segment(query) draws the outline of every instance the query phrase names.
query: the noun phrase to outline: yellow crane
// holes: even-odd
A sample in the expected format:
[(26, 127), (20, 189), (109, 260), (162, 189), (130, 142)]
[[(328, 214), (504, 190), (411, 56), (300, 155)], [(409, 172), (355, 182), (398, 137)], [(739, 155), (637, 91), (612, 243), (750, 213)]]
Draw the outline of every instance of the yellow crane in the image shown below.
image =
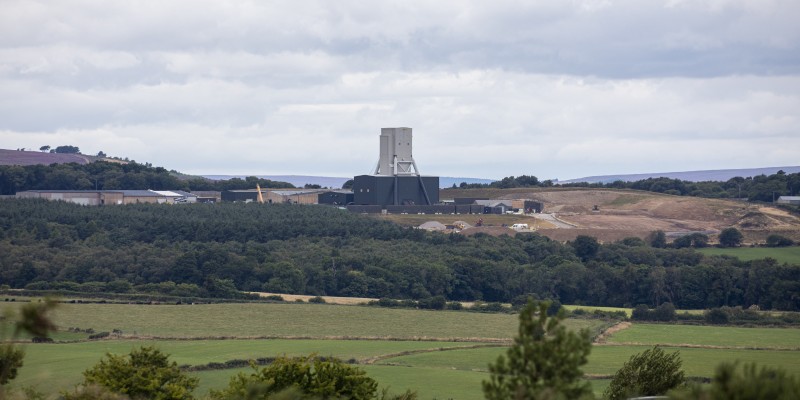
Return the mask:
[(258, 183), (256, 184), (258, 193), (257, 199), (258, 203), (263, 204), (265, 203), (265, 201), (260, 187)]

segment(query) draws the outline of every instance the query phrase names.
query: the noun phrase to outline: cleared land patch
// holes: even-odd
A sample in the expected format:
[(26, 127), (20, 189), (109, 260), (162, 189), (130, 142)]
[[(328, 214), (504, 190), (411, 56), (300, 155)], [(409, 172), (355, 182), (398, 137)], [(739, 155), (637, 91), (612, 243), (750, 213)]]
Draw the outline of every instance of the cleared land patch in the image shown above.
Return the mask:
[[(626, 344), (665, 345), (693, 345), (738, 348), (779, 349), (787, 349), (800, 350), (800, 329), (786, 328), (749, 328), (682, 325), (648, 324), (635, 323), (630, 328), (616, 332), (607, 339), (608, 343)], [(800, 358), (800, 351), (796, 354)]]
[(530, 199), (542, 202), (546, 213), (555, 213), (565, 221), (576, 225), (578, 229), (540, 229), (540, 233), (555, 240), (572, 240), (578, 235), (591, 235), (604, 242), (609, 242), (632, 236), (644, 238), (651, 232), (658, 229), (668, 232), (715, 231), (734, 226), (742, 230), (748, 243), (763, 242), (767, 232), (774, 232), (795, 238), (800, 234), (800, 218), (774, 207), (721, 199), (711, 199), (683, 196), (675, 196), (643, 191), (577, 188), (527, 188), (505, 189), (486, 188), (482, 189), (445, 189), (440, 192), (441, 198), (466, 197), (486, 197), (494, 199)]

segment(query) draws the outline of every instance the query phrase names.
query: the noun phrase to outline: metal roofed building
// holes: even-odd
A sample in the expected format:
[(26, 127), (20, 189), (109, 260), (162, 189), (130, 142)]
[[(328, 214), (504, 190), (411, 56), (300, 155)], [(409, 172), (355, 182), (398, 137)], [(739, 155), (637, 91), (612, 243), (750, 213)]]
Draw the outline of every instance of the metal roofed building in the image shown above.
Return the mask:
[(777, 199), (776, 203), (780, 204), (799, 205), (800, 205), (800, 196), (781, 196)]
[(186, 195), (194, 196), (187, 192), (173, 191), (131, 190), (30, 190), (16, 193), (16, 198), (37, 198), (54, 201), (64, 201), (84, 205), (97, 205), (130, 204), (149, 203), (153, 204), (176, 203), (175, 199), (183, 198)]

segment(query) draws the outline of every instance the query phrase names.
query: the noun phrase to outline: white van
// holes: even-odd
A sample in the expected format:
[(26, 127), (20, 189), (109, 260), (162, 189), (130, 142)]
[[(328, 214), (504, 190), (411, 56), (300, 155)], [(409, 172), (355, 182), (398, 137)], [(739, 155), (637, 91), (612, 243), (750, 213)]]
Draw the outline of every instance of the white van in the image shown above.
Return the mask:
[(528, 224), (516, 223), (512, 225), (511, 224), (511, 229), (518, 230), (527, 230), (529, 229)]

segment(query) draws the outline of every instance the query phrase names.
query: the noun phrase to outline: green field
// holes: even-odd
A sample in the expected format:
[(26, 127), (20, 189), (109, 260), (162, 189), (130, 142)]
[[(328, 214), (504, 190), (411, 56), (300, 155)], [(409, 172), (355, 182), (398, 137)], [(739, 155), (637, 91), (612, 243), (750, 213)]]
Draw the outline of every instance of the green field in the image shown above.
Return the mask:
[[(744, 362), (755, 362), (759, 364), (782, 368), (796, 376), (800, 376), (800, 352), (792, 351), (721, 349), (663, 347), (665, 351), (670, 352), (679, 351), (687, 375), (696, 376), (711, 377), (717, 365), (723, 362), (739, 361)], [(632, 355), (651, 348), (650, 346), (594, 346), (587, 366), (584, 371), (591, 374), (613, 374)]]
[[(280, 303), (276, 304), (155, 305), (97, 304), (64, 304), (54, 312), (60, 327), (93, 328), (97, 331), (121, 330), (126, 334), (171, 338), (158, 340), (130, 339), (101, 340), (88, 342), (24, 345), (26, 352), (25, 364), (14, 383), (16, 387), (32, 385), (51, 395), (70, 388), (81, 380), (81, 372), (95, 364), (107, 352), (123, 355), (139, 345), (156, 345), (180, 365), (200, 365), (231, 360), (316, 353), (361, 362), (370, 357), (384, 356), (373, 365), (360, 365), (383, 386), (399, 393), (408, 388), (418, 391), (421, 399), (482, 399), (481, 381), (488, 378), (487, 365), (506, 350), (500, 347), (441, 350), (452, 347), (492, 345), (480, 342), (492, 338), (510, 338), (516, 334), (518, 320), (517, 315), (444, 311), (431, 311), (331, 305)], [(651, 344), (773, 348), (777, 350), (751, 350), (736, 348), (687, 348), (667, 347), (668, 351), (680, 351), (686, 373), (692, 376), (712, 376), (715, 366), (724, 361), (750, 361), (783, 368), (800, 377), (800, 351), (784, 349), (800, 347), (800, 329), (712, 327), (679, 325), (635, 324), (630, 328), (616, 333), (609, 338), (610, 345), (594, 346), (584, 373), (610, 376), (632, 355), (648, 349)], [(193, 372), (202, 382), (195, 394), (202, 396), (210, 389), (225, 387), (232, 375), (247, 368)], [(599, 326), (600, 321), (571, 319), (565, 322), (572, 329)], [(608, 383), (608, 379), (590, 381), (598, 395)], [(438, 340), (388, 340), (384, 338), (422, 338), (438, 338)], [(348, 337), (384, 340), (341, 340)], [(74, 333), (65, 333), (63, 339), (73, 339)]]
[[(433, 349), (473, 345), (473, 343), (408, 341), (311, 340), (194, 340), (150, 341), (108, 340), (76, 343), (54, 344), (32, 344), (25, 346), (26, 355), (25, 364), (14, 384), (22, 386), (33, 385), (46, 381), (53, 390), (69, 388), (81, 381), (81, 372), (89, 368), (102, 358), (106, 353), (125, 354), (140, 346), (154, 346), (171, 355), (170, 359), (181, 365), (202, 365), (212, 362), (222, 362), (235, 359), (252, 359), (281, 355), (296, 356), (314, 353), (325, 356), (334, 356), (344, 360), (355, 359), (359, 361), (374, 356), (426, 349)], [(233, 374), (230, 369), (209, 373), (199, 373), (205, 375), (218, 375), (227, 384), (227, 378)], [(203, 382), (203, 387), (215, 387), (212, 382)]]
[(775, 259), (781, 263), (800, 264), (800, 246), (792, 246), (794, 247), (770, 248), (763, 247), (717, 248), (713, 247), (697, 249), (700, 252), (706, 255), (726, 255), (736, 257), (744, 261), (767, 258), (768, 257)]
[(784, 328), (750, 328), (732, 327), (696, 326), (685, 325), (678, 327), (674, 325), (634, 323), (630, 328), (614, 333), (607, 341), (613, 343), (679, 345), (685, 344), (711, 346), (753, 348), (784, 349), (800, 349), (800, 329)]
[[(104, 340), (75, 343), (25, 345), (26, 355), (25, 364), (13, 385), (20, 386), (33, 385), (50, 394), (70, 388), (81, 381), (81, 372), (95, 364), (107, 352), (126, 355), (135, 346), (155, 344), (179, 364), (199, 365), (236, 359), (309, 354), (332, 355), (345, 360), (395, 354), (415, 350), (474, 345), (468, 340), (509, 339), (515, 335), (519, 316), (511, 314), (411, 310), (356, 306), (283, 303), (248, 304), (179, 305), (63, 304), (54, 311), (55, 320), (62, 329), (69, 327), (92, 328), (97, 332), (118, 329), (129, 335), (171, 338), (173, 340)], [(427, 393), (422, 398), (447, 398), (439, 394), (451, 391), (455, 393), (470, 392), (470, 386), (462, 385), (465, 380), (479, 384), (482, 374), (443, 371), (447, 384), (432, 379), (429, 371), (366, 364), (367, 369), (374, 372), (381, 385), (403, 390), (413, 382), (420, 382), (420, 393)], [(200, 396), (212, 388), (224, 387), (237, 370), (218, 370), (192, 373), (201, 378)], [(359, 340), (330, 340), (330, 338), (439, 338), (441, 341)], [(598, 326), (601, 322), (590, 320), (568, 320), (565, 324), (574, 329)], [(229, 340), (175, 340), (186, 338), (224, 338)], [(20, 302), (3, 304), (6, 308), (19, 306)], [(301, 340), (297, 338), (324, 338), (329, 340)], [(282, 337), (286, 339), (252, 339), (264, 337)], [(41, 387), (40, 382), (50, 382), (46, 387)]]
[[(683, 362), (683, 368), (689, 376), (711, 377), (718, 364), (728, 361), (755, 362), (759, 364), (783, 368), (791, 374), (800, 376), (800, 352), (789, 351), (723, 349), (685, 348), (664, 347), (667, 352), (679, 351)], [(499, 354), (503, 354), (505, 350), (501, 348), (481, 348), (416, 354), (384, 360), (381, 364), (406, 367), (410, 370), (420, 369), (478, 372), (487, 371), (487, 364), (495, 360)], [(594, 346), (589, 357), (589, 362), (583, 369), (585, 373), (595, 375), (612, 375), (631, 356), (652, 347), (649, 346)]]
[[(118, 329), (127, 334), (167, 338), (190, 337), (216, 338), (221, 337), (292, 337), (315, 338), (346, 337), (404, 338), (511, 338), (517, 331), (518, 315), (510, 314), (462, 312), (450, 311), (430, 311), (354, 306), (284, 303), (277, 304), (249, 303), (243, 304), (170, 305), (100, 304), (63, 304), (54, 312), (56, 324), (63, 328), (73, 327), (92, 328), (98, 332)], [(585, 320), (572, 320), (568, 323), (571, 328), (584, 328), (596, 323)]]

